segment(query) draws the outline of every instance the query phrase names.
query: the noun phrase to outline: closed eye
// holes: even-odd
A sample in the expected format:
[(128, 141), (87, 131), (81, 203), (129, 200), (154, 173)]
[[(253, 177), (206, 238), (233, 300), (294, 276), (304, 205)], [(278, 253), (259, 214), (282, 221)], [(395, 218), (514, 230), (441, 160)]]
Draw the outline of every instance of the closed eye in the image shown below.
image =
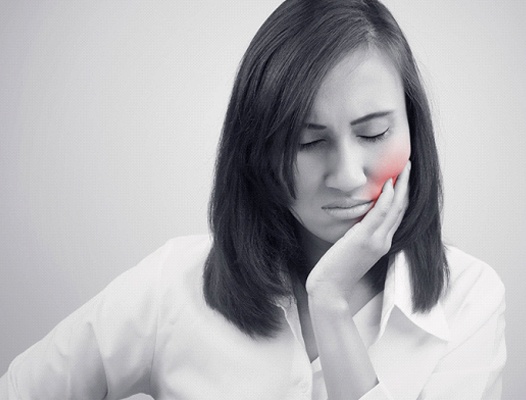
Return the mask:
[(385, 134), (389, 131), (389, 129), (388, 127), (385, 131), (379, 134), (372, 136), (360, 136), (360, 137), (369, 142), (375, 142), (381, 140), (385, 138)]
[(310, 141), (312, 142), (300, 143), (299, 146), (300, 150), (305, 150), (312, 149), (321, 144), (325, 142), (325, 140), (323, 139), (317, 139), (319, 140)]

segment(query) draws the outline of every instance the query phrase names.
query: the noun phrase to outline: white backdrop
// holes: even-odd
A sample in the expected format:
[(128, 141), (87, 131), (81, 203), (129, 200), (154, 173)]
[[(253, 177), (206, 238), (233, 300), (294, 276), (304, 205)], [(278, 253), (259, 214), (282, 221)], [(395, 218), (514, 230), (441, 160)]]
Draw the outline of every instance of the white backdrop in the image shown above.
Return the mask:
[[(113, 0), (59, 1), (0, 0), (0, 376), (13, 358), (48, 332), (53, 326), (103, 288), (109, 281), (174, 236), (207, 231), (206, 213), (216, 145), (237, 64), (259, 25), (281, 1), (275, 0), (193, 0), (163, 1)], [(526, 25), (521, 22), (526, 15), (526, 3), (520, 0), (434, 1), (410, 0), (385, 0), (409, 38), (421, 66), (432, 100), (445, 184), (444, 228), (447, 241), (492, 264), (507, 286), (507, 335), (509, 359), (505, 374), (504, 399), (520, 399), (526, 394), (525, 361), (526, 313), (522, 312), (526, 249), (526, 214), (522, 205), (526, 190), (521, 178), (526, 171), (524, 130), (526, 126)]]

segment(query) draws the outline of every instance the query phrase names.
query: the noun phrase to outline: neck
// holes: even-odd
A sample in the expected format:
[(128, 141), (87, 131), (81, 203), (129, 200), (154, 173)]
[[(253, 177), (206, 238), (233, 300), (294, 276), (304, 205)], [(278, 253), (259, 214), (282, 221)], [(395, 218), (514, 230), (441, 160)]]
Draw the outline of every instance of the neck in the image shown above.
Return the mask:
[(298, 230), (300, 243), (305, 257), (305, 264), (302, 269), (298, 272), (298, 276), (304, 285), (308, 275), (321, 258), (330, 248), (333, 244), (325, 241), (312, 234), (300, 224), (299, 224)]

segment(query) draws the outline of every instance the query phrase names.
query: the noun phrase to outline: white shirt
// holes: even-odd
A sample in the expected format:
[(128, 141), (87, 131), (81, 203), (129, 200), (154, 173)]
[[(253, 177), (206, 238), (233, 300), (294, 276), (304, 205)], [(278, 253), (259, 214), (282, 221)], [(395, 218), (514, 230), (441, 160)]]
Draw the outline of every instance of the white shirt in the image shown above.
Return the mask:
[[(217, 312), (209, 308), (204, 300), (202, 288), (203, 265), (210, 247), (209, 236), (190, 236), (173, 239), (133, 268), (118, 277), (99, 294), (59, 324), (43, 339), (17, 357), (1, 380), (4, 392), (2, 399), (46, 400), (69, 399), (120, 399), (142, 391), (160, 400), (174, 399), (191, 400), (215, 399), (222, 400), (327, 399), (319, 360), (310, 363), (304, 346), (296, 304), (284, 298), (279, 303), (283, 310), (284, 328), (273, 339), (249, 338)], [(499, 399), (501, 390), (501, 374), (506, 358), (504, 335), (504, 287), (496, 273), (488, 265), (450, 246), (447, 251), (451, 272), (450, 290), (428, 314), (412, 313), (408, 265), (402, 252), (393, 260), (387, 275), (385, 289), (356, 314), (354, 319), (368, 351), (380, 383), (362, 399)]]

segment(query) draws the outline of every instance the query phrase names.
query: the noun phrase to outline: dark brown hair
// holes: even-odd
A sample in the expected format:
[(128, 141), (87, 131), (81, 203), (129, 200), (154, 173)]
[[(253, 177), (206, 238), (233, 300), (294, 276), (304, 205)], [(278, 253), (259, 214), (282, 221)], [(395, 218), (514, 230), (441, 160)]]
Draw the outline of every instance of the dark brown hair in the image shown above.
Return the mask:
[(404, 250), (410, 265), (414, 311), (429, 311), (437, 302), (447, 282), (448, 268), (441, 236), (440, 208), (442, 199), (440, 172), (429, 106), (413, 56), (405, 37), (390, 12), (376, 0), (286, 0), (264, 23), (251, 42), (240, 65), (227, 111), (218, 151), (213, 192), (210, 203), (209, 220), (213, 236), (213, 245), (206, 262), (204, 276), (204, 292), (207, 303), (247, 334), (269, 336), (279, 328), (280, 315), (275, 303), (276, 296), (292, 295), (287, 273), (303, 261), (303, 255), (295, 228), (295, 220), (289, 211), (290, 199), (295, 197), (293, 171), (302, 127), (318, 88), (328, 71), (348, 53), (364, 47), (376, 48), (391, 57), (403, 80), (412, 147), (409, 207), (394, 237), (391, 249), (369, 272), (377, 284), (384, 287), (386, 270), (384, 264), (388, 256)]

